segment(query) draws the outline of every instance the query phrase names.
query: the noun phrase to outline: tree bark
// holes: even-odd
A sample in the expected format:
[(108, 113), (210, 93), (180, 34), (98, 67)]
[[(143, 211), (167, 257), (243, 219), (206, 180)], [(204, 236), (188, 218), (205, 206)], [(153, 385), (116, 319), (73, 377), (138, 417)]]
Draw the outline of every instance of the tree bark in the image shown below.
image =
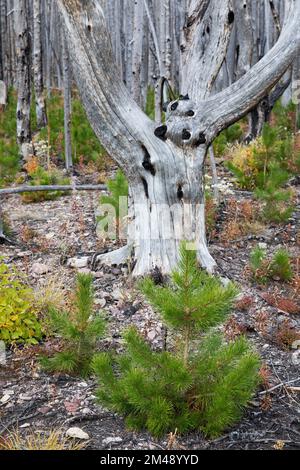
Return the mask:
[(37, 126), (39, 130), (47, 125), (47, 121), (45, 101), (43, 93), (44, 89), (43, 82), (43, 74), (42, 53), (41, 30), (41, 0), (33, 0), (33, 73), (34, 79), (35, 101), (36, 106)]
[(132, 77), (133, 95), (136, 102), (140, 105), (142, 105), (141, 73), (142, 66), (143, 50), (143, 42), (144, 8), (144, 0), (134, 0), (134, 20), (133, 41), (132, 64)]
[(15, 28), (17, 52), (17, 85), (18, 91), (17, 114), (17, 138), (20, 148), (20, 152), (23, 158), (28, 157), (28, 145), (31, 141), (30, 105), (31, 95), (30, 62), (30, 39), (28, 15), (28, 0), (16, 0), (14, 13), (15, 17)]
[(7, 26), (7, 4), (6, 0), (0, 0), (0, 50), (1, 62), (0, 67), (0, 80), (4, 81), (7, 85), (8, 80), (7, 49), (7, 37), (8, 33)]
[(64, 100), (64, 128), (65, 150), (65, 162), (66, 170), (69, 171), (73, 168), (72, 153), (71, 130), (71, 86), (70, 65), (69, 54), (65, 36), (63, 31), (62, 38), (62, 50), (63, 72)]

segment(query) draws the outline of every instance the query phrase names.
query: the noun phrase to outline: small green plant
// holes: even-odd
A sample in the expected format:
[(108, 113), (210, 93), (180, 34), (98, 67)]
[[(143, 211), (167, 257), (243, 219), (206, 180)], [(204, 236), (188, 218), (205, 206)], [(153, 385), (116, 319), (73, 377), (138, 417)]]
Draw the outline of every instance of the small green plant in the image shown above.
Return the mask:
[(61, 372), (79, 375), (85, 377), (89, 375), (91, 371), (91, 362), (94, 352), (97, 339), (103, 335), (104, 331), (104, 321), (101, 316), (93, 314), (93, 290), (92, 285), (93, 279), (91, 275), (82, 274), (78, 274), (77, 279), (77, 283), (75, 307), (74, 311), (68, 312), (60, 312), (50, 307), (49, 312), (49, 319), (52, 326), (62, 337), (65, 343), (63, 350), (50, 358), (41, 358), (41, 364), (46, 370), (54, 372)]
[(236, 123), (231, 126), (227, 129), (225, 130), (215, 139), (214, 144), (214, 149), (216, 156), (223, 156), (225, 152), (228, 145), (229, 144), (231, 144), (240, 140), (243, 134), (242, 128), (241, 127), (239, 123)]
[(279, 278), (282, 282), (287, 282), (291, 281), (293, 277), (293, 273), (291, 265), (290, 254), (284, 249), (279, 249), (275, 254), (270, 264), (270, 274), (272, 278)]
[[(100, 205), (106, 205), (110, 206), (114, 209), (116, 218), (115, 222), (116, 226), (116, 231), (117, 239), (119, 239), (121, 227), (121, 220), (120, 207), (121, 198), (127, 198), (129, 190), (128, 186), (128, 182), (123, 172), (119, 169), (116, 173), (115, 177), (107, 182), (107, 186), (110, 193), (110, 195), (105, 195), (100, 197)], [(107, 214), (99, 215), (97, 219), (99, 223), (100, 222), (105, 219)], [(108, 231), (108, 226), (104, 227), (104, 231)], [(127, 210), (127, 203), (126, 208)]]
[(24, 280), (18, 272), (4, 263), (0, 261), (0, 339), (9, 344), (37, 344), (42, 337), (42, 329), (38, 318), (37, 313), (32, 304), (33, 292), (26, 284)]
[(149, 301), (161, 314), (163, 319), (172, 329), (176, 337), (170, 351), (154, 352), (148, 344), (133, 327), (125, 335), (126, 351), (123, 355), (115, 357), (107, 353), (98, 355), (94, 358), (93, 365), (101, 385), (97, 394), (101, 403), (126, 417), (126, 423), (129, 428), (135, 430), (147, 429), (156, 437), (177, 430), (182, 433), (194, 430), (201, 430), (210, 437), (216, 436), (234, 423), (241, 415), (243, 408), (251, 397), (258, 383), (259, 358), (252, 350), (245, 338), (239, 338), (236, 342), (226, 343), (222, 335), (210, 329), (221, 323), (230, 311), (237, 294), (236, 288), (232, 283), (225, 287), (216, 279), (198, 268), (195, 252), (186, 250), (184, 244), (181, 248), (179, 267), (172, 275), (172, 285), (164, 287), (156, 286), (152, 280), (146, 278), (140, 286)]
[[(29, 182), (30, 186), (66, 185), (70, 185), (70, 179), (64, 176), (60, 170), (54, 167), (47, 170), (40, 166), (37, 166), (33, 171), (29, 173), (31, 178)], [(26, 203), (30, 203), (39, 202), (47, 200), (53, 200), (66, 194), (66, 192), (60, 191), (44, 191), (40, 192), (30, 192), (22, 194), (22, 201)]]
[(261, 217), (263, 221), (277, 223), (275, 224), (287, 223), (291, 217), (295, 208), (292, 202), (292, 190), (281, 188), (281, 185), (285, 183), (288, 178), (287, 172), (281, 171), (279, 167), (276, 171), (277, 176), (273, 175), (265, 185), (265, 189), (256, 189), (255, 194), (257, 199), (263, 202), (264, 206), (261, 212)]
[(291, 263), (289, 253), (284, 249), (280, 249), (276, 252), (272, 258), (269, 258), (265, 250), (257, 246), (250, 254), (250, 267), (253, 277), (258, 283), (265, 284), (269, 281), (276, 278), (284, 282), (288, 282), (292, 280), (293, 276), (293, 272), (291, 267)]

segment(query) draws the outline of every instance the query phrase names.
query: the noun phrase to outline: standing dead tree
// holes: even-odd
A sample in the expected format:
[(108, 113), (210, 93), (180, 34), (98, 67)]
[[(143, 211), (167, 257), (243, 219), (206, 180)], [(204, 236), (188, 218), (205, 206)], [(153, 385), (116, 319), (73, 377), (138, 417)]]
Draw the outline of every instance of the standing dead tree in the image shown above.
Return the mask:
[(43, 82), (43, 72), (42, 51), (41, 28), (41, 0), (33, 0), (33, 72), (34, 80), (35, 100), (36, 106), (37, 126), (39, 129), (46, 126), (47, 124), (46, 107), (43, 93), (44, 89)]
[(15, 23), (15, 29), (17, 53), (17, 85), (18, 91), (17, 114), (17, 138), (20, 148), (20, 152), (23, 158), (26, 158), (28, 154), (28, 145), (31, 141), (30, 109), (31, 93), (31, 82), (30, 65), (31, 65), (29, 21), (28, 17), (29, 13), (29, 7), (28, 0), (17, 0), (15, 3), (14, 15)]
[[(81, 97), (91, 124), (102, 143), (124, 171), (129, 181), (132, 202), (128, 246), (133, 253), (136, 261), (134, 275), (144, 275), (156, 266), (164, 272), (170, 272), (177, 262), (180, 239), (190, 239), (197, 251), (199, 262), (211, 272), (216, 264), (208, 251), (205, 234), (204, 196), (203, 183), (204, 163), (209, 146), (221, 131), (250, 112), (277, 83), (294, 60), (300, 40), (299, 24), (300, 18), (300, 1), (290, 0), (285, 22), (279, 39), (275, 45), (257, 64), (235, 83), (215, 95), (209, 94), (229, 43), (231, 27), (236, 19), (232, 1), (192, 0), (186, 33), (184, 65), (183, 74), (184, 91), (191, 94), (168, 104), (167, 123), (156, 128), (134, 101), (121, 81), (113, 56), (111, 45), (103, 11), (97, 0), (56, 0), (66, 28), (73, 71)], [(198, 35), (206, 35), (204, 51)]]

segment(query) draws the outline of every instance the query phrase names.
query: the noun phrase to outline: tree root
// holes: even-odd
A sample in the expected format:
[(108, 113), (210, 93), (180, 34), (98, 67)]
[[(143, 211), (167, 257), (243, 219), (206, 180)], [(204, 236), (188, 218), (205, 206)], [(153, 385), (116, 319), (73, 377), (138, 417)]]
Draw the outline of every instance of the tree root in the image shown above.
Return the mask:
[(79, 268), (77, 269), (88, 267), (88, 266), (95, 267), (97, 264), (111, 266), (117, 266), (122, 264), (126, 264), (131, 258), (133, 248), (133, 244), (128, 244), (121, 248), (110, 252), (98, 255), (92, 257), (72, 258), (67, 261), (67, 266), (74, 268)]

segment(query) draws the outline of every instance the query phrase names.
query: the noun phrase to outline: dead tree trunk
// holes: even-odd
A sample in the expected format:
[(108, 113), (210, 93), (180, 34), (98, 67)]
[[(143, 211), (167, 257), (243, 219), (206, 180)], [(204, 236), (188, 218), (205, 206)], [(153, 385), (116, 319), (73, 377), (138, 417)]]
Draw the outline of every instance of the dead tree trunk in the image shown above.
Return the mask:
[(133, 40), (132, 63), (132, 70), (133, 80), (132, 78), (133, 95), (136, 102), (140, 105), (142, 104), (141, 81), (141, 77), (143, 45), (143, 36), (144, 14), (144, 0), (134, 0), (134, 21)]
[(6, 0), (0, 0), (0, 54), (1, 58), (0, 71), (0, 80), (4, 81), (7, 85), (7, 38), (8, 33), (7, 26), (7, 4)]
[(68, 48), (66, 42), (65, 34), (62, 34), (62, 48), (63, 70), (64, 99), (64, 128), (65, 150), (65, 162), (66, 170), (69, 171), (73, 168), (72, 154), (71, 133), (71, 87), (70, 64)]
[(34, 80), (35, 102), (36, 106), (37, 126), (40, 129), (46, 126), (47, 124), (46, 107), (43, 93), (44, 89), (43, 82), (43, 75), (42, 52), (41, 29), (41, 0), (33, 0), (33, 72)]
[(17, 87), (18, 91), (17, 114), (17, 138), (21, 154), (24, 160), (30, 152), (28, 145), (31, 141), (30, 107), (31, 93), (30, 66), (30, 38), (28, 16), (28, 0), (16, 0), (14, 13), (15, 23), (15, 29), (17, 53)]
[(293, 98), (296, 105), (296, 125), (297, 129), (300, 129), (300, 48), (299, 50), (293, 66)]
[[(178, 262), (178, 249), (181, 239), (190, 240), (196, 250), (200, 264), (212, 272), (215, 265), (206, 245), (203, 182), (204, 164), (208, 148), (218, 133), (248, 113), (275, 85), (293, 61), (300, 41), (299, 35), (300, 5), (298, 1), (291, 0), (291, 9), (279, 40), (275, 46), (262, 60), (237, 82), (218, 94), (209, 95), (227, 49), (232, 25), (235, 20), (235, 14), (230, 0), (222, 2), (215, 0), (198, 1), (192, 0), (186, 40), (184, 80), (185, 85), (184, 92), (189, 92), (191, 99), (187, 96), (168, 105), (166, 123), (155, 129), (153, 124), (136, 104), (119, 79), (117, 69), (112, 57), (112, 51), (103, 13), (97, 1), (57, 0), (67, 30), (74, 75), (87, 114), (96, 134), (109, 152), (123, 169), (129, 181), (132, 201), (128, 245), (133, 250), (135, 261), (134, 275), (142, 275), (157, 267), (167, 274)], [(205, 37), (205, 50), (199, 38)], [(128, 254), (128, 246), (122, 253)], [(121, 261), (119, 251), (116, 260)]]

